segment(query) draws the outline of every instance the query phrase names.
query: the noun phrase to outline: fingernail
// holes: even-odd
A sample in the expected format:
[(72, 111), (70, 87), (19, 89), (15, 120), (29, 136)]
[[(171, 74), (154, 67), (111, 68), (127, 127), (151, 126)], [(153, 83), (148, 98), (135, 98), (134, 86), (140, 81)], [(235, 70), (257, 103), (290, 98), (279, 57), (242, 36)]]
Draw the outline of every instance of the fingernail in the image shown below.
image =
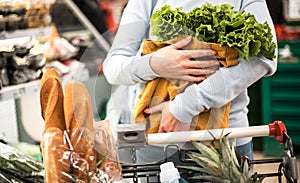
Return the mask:
[(146, 113), (150, 113), (150, 109), (148, 108), (143, 111)]
[(211, 50), (210, 53), (213, 54), (217, 54), (217, 52), (213, 50)]
[(189, 42), (192, 38), (192, 36), (189, 36), (186, 38)]

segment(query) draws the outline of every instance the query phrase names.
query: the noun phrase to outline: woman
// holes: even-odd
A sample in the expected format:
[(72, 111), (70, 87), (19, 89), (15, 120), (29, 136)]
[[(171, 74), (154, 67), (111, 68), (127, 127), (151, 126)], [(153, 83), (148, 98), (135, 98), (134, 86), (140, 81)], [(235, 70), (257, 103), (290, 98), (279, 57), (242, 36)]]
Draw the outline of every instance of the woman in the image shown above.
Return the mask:
[[(162, 111), (162, 117), (159, 132), (166, 132), (173, 131), (183, 124), (190, 123), (193, 117), (206, 109), (215, 108), (222, 106), (231, 101), (229, 120), (229, 128), (240, 127), (248, 127), (249, 125), (247, 116), (249, 100), (247, 93), (247, 88), (262, 77), (271, 75), (276, 71), (277, 59), (271, 60), (261, 56), (255, 56), (249, 61), (239, 58), (239, 64), (233, 67), (211, 67), (219, 64), (216, 60), (196, 61), (190, 61), (194, 58), (211, 56), (216, 53), (211, 50), (182, 50), (178, 49), (188, 44), (191, 41), (189, 37), (173, 45), (163, 48), (152, 54), (142, 56), (140, 49), (143, 38), (156, 39), (151, 34), (151, 30), (149, 27), (149, 21), (152, 13), (161, 8), (163, 5), (168, 4), (173, 8), (182, 7), (182, 11), (188, 11), (207, 2), (213, 5), (226, 3), (232, 5), (235, 10), (244, 10), (254, 15), (257, 21), (261, 23), (266, 21), (272, 30), (273, 36), (273, 41), (277, 43), (273, 25), (265, 0), (202, 0), (198, 1), (188, 0), (159, 0), (155, 1), (143, 0), (129, 0), (127, 6), (124, 10), (119, 29), (115, 38), (114, 43), (104, 63), (104, 73), (110, 84), (117, 85), (126, 85), (130, 90), (128, 98), (132, 109), (145, 83), (157, 77), (161, 77), (191, 81), (200, 84), (194, 84), (187, 87), (183, 93), (177, 95), (174, 100), (145, 110), (146, 113), (153, 113), (158, 111)], [(237, 149), (252, 160), (252, 146), (251, 137), (237, 139)], [(205, 77), (208, 74), (212, 74), (206, 80)], [(131, 118), (122, 121), (130, 122)], [(117, 107), (117, 102), (112, 106)], [(129, 114), (133, 113), (129, 109)]]

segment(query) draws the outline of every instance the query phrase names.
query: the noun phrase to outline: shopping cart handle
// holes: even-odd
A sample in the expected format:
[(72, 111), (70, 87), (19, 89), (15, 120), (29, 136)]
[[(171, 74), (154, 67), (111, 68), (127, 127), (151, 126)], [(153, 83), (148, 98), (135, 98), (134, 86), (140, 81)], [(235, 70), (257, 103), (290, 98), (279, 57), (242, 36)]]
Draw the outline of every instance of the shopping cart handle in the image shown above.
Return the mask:
[(276, 138), (277, 142), (281, 144), (285, 142), (284, 133), (285, 132), (287, 132), (287, 130), (283, 122), (281, 121), (275, 121), (271, 124), (268, 124), (269, 128), (269, 136), (274, 136)]
[(211, 141), (215, 138), (220, 138), (223, 134), (228, 134), (228, 138), (258, 137), (269, 136), (274, 136), (279, 143), (284, 143), (286, 139), (284, 135), (287, 131), (283, 122), (279, 121), (275, 121), (271, 124), (265, 125), (236, 128), (212, 129), (206, 130), (186, 131), (182, 131), (163, 133), (146, 134), (146, 128), (145, 124), (126, 124), (118, 125), (117, 129), (118, 143), (118, 148), (139, 147), (144, 146), (152, 144), (168, 144), (185, 142), (196, 141)]

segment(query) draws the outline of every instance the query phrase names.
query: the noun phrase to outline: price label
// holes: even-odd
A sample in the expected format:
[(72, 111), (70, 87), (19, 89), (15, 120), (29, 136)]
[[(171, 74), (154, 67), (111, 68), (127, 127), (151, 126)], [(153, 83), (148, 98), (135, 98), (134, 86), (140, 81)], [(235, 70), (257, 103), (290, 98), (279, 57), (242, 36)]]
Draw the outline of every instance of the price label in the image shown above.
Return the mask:
[(18, 98), (25, 94), (25, 88), (21, 88), (17, 90), (14, 92), (14, 97), (17, 98)]

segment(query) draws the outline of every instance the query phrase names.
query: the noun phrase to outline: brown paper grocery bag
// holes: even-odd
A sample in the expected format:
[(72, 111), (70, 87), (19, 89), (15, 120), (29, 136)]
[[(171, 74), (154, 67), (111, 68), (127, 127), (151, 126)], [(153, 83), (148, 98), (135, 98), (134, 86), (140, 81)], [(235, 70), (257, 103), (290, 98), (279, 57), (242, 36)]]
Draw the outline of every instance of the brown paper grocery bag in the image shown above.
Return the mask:
[[(143, 112), (146, 108), (159, 104), (165, 101), (170, 101), (174, 99), (177, 94), (183, 92), (186, 87), (191, 84), (190, 82), (181, 80), (172, 80), (159, 77), (153, 80), (146, 83), (144, 88), (135, 107), (134, 112), (134, 118), (135, 122), (140, 123), (147, 123), (147, 133), (157, 133), (160, 125), (161, 113), (154, 113), (149, 115)], [(230, 103), (227, 103), (226, 105), (219, 108), (213, 108), (204, 111), (197, 116), (194, 117), (191, 124), (190, 130), (199, 130), (219, 128), (224, 128), (228, 127), (229, 116), (230, 108)], [(227, 67), (239, 64), (238, 63), (238, 52), (233, 48), (226, 46), (221, 46), (215, 43), (209, 43), (203, 42), (193, 38), (191, 42), (186, 46), (182, 49), (186, 50), (197, 49), (211, 49), (217, 51), (216, 57), (222, 66)], [(149, 54), (159, 49), (164, 47), (175, 43), (181, 39), (186, 37), (178, 37), (171, 40), (165, 42), (161, 42), (150, 40), (144, 40), (142, 47), (143, 54)]]

